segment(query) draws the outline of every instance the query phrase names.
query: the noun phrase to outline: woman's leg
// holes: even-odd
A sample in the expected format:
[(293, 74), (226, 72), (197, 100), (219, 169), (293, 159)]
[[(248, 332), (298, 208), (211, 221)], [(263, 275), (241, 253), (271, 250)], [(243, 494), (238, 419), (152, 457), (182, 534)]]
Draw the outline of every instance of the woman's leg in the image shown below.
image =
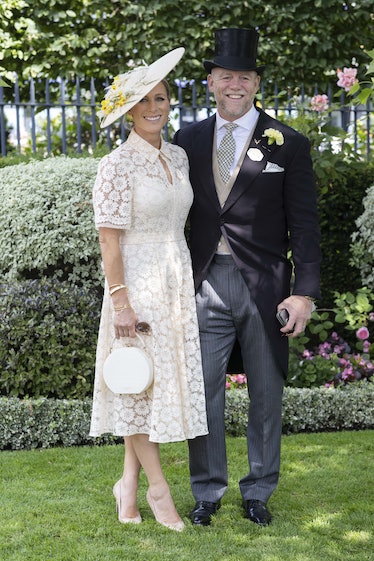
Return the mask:
[(122, 478), (120, 479), (121, 499), (121, 507), (120, 518), (134, 518), (140, 515), (137, 505), (137, 495), (139, 475), (141, 466), (134, 449), (132, 441), (132, 437), (124, 437), (125, 445), (124, 468)]
[(158, 522), (173, 529), (180, 530), (183, 526), (183, 522), (177, 512), (171, 496), (169, 487), (162, 470), (159, 451), (159, 444), (149, 441), (149, 436), (145, 434), (138, 434), (130, 437), (133, 448), (137, 458), (144, 470), (148, 479), (149, 487), (147, 495), (147, 499), (154, 514)]
[(137, 495), (139, 474), (141, 466), (133, 448), (131, 439), (125, 436), (125, 451), (123, 475), (116, 483), (113, 488), (113, 493), (116, 499), (118, 516), (120, 522), (125, 523), (137, 523), (141, 522), (141, 517), (137, 505)]

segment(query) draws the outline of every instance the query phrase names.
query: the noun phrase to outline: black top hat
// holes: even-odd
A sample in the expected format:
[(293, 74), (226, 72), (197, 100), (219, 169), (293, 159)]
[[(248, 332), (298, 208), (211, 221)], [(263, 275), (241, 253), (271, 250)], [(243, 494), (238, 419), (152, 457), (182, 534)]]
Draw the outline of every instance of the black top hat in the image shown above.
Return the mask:
[(265, 66), (256, 66), (256, 60), (257, 48), (259, 35), (254, 29), (226, 28), (215, 31), (215, 51), (213, 61), (205, 60), (204, 65), (205, 70), (210, 73), (213, 67), (219, 67), (231, 70), (253, 70), (262, 75)]

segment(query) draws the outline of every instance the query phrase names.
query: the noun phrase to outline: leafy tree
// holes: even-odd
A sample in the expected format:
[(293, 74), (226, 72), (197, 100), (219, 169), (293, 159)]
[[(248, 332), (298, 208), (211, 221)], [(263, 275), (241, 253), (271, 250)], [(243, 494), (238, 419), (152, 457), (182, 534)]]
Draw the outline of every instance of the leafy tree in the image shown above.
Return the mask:
[(244, 27), (254, 26), (260, 31), (259, 61), (267, 64), (266, 78), (277, 82), (314, 84), (328, 78), (338, 66), (350, 66), (353, 57), (360, 67), (368, 59), (364, 52), (371, 48), (374, 34), (374, 9), (372, 0), (266, 0), (196, 0), (192, 2), (169, 0), (3, 0), (0, 5), (0, 74), (12, 80), (12, 72), (16, 72), (24, 78), (68, 76), (72, 74), (104, 78), (125, 71), (127, 63), (132, 58), (137, 64), (143, 57), (148, 64), (170, 49), (180, 45), (186, 46), (187, 54), (178, 66), (178, 75), (199, 81), (206, 77), (201, 61), (209, 54), (214, 42), (213, 35), (215, 29), (231, 26)]

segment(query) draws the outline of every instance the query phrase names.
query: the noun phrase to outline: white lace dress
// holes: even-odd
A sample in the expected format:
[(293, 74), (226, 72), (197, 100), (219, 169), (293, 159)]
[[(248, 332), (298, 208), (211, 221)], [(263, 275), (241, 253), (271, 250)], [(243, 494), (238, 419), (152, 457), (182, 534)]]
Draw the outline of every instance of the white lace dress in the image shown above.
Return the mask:
[[(188, 161), (185, 152), (179, 147), (163, 142), (159, 152), (132, 130), (126, 142), (101, 160), (93, 192), (93, 197), (96, 226), (120, 228), (123, 232), (120, 241), (129, 299), (140, 320), (148, 322), (152, 328), (152, 335), (144, 338), (154, 362), (154, 382), (150, 389), (139, 395), (115, 395), (107, 389), (102, 376), (103, 364), (114, 338), (113, 309), (106, 280), (98, 339), (90, 436), (98, 436), (105, 433), (124, 436), (140, 433), (148, 434), (151, 441), (160, 443), (190, 439), (207, 433), (204, 389), (190, 256), (184, 234), (184, 227), (193, 196), (188, 176)], [(168, 180), (159, 158), (160, 152), (172, 175), (172, 184)]]

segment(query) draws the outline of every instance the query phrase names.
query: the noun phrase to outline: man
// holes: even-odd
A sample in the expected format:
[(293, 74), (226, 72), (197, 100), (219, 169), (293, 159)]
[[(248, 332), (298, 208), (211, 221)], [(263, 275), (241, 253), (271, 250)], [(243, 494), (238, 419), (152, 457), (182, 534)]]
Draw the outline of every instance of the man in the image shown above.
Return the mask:
[[(252, 29), (220, 29), (215, 34), (215, 55), (212, 61), (206, 60), (203, 65), (208, 73), (208, 85), (216, 100), (217, 113), (205, 120), (191, 125), (177, 132), (174, 141), (186, 150), (190, 163), (190, 176), (195, 196), (190, 216), (190, 243), (194, 272), (206, 394), (209, 434), (189, 442), (191, 485), (196, 504), (191, 514), (193, 525), (208, 525), (219, 507), (228, 483), (224, 417), (226, 368), (235, 340), (239, 340), (250, 399), (247, 436), (249, 471), (239, 482), (246, 518), (264, 527), (272, 520), (266, 503), (278, 484), (280, 457), (282, 392), (288, 367), (288, 336), (295, 337), (303, 332), (319, 293), (319, 273), (320, 255), (315, 183), (308, 140), (291, 128), (272, 118), (255, 106), (254, 101), (264, 67), (256, 64), (258, 33)], [(286, 309), (290, 318), (282, 328), (276, 318), (276, 311)], [(287, 256), (290, 248), (292, 252), (293, 266)], [(237, 125), (232, 131), (226, 129), (229, 123)]]

